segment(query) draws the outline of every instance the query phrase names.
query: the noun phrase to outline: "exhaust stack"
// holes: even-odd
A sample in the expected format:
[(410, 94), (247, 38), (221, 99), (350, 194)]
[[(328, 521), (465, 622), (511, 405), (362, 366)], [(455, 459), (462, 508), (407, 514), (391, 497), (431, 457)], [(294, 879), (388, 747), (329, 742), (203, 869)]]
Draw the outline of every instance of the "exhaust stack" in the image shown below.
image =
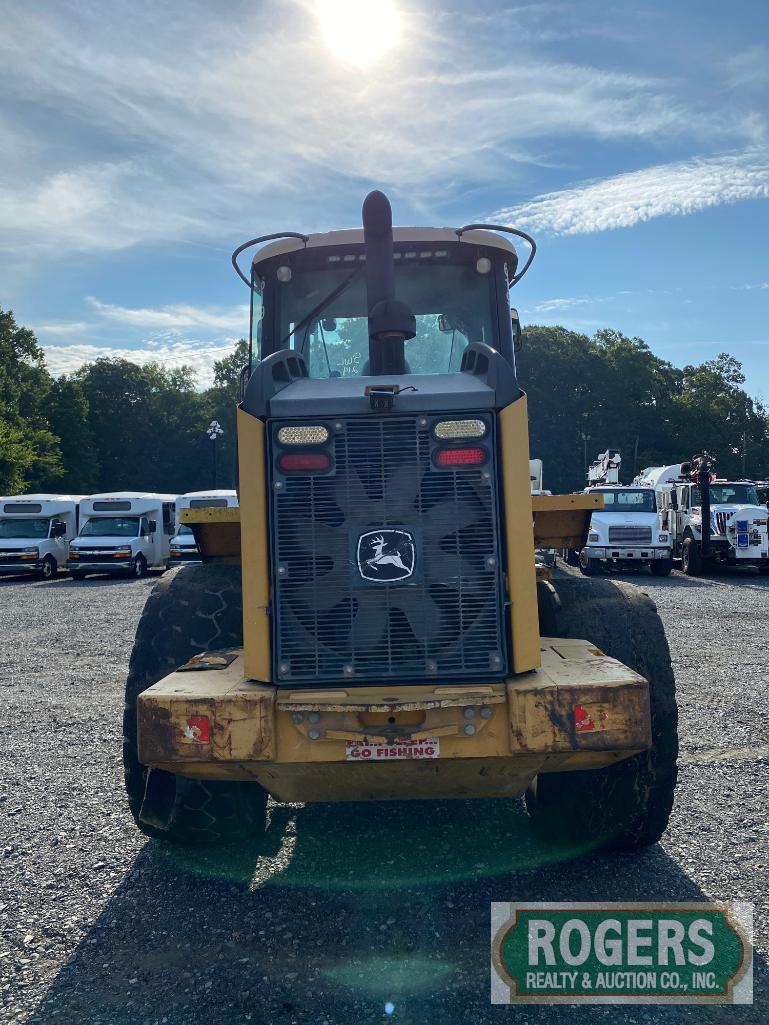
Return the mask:
[(407, 305), (395, 299), (392, 217), (391, 206), (386, 196), (381, 191), (373, 191), (365, 199), (362, 210), (366, 264), (367, 307), (369, 335), (369, 354), (370, 374), (376, 376), (403, 374), (407, 372), (404, 347), (405, 340), (415, 337), (416, 331), (415, 317)]

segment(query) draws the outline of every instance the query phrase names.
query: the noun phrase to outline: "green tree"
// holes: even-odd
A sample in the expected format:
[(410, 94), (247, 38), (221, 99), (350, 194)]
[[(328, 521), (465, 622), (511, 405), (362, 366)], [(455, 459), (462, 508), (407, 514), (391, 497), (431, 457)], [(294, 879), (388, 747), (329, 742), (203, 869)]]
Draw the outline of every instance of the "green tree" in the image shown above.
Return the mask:
[(52, 432), (58, 437), (62, 457), (63, 473), (58, 479), (47, 480), (42, 484), (45, 489), (55, 487), (62, 492), (76, 494), (87, 494), (95, 491), (98, 483), (99, 469), (95, 442), (89, 419), (89, 406), (81, 381), (62, 376), (53, 382), (49, 396), (49, 420)]
[(47, 403), (52, 381), (45, 366), (44, 354), (31, 330), (18, 326), (12, 312), (0, 310), (0, 491), (7, 494), (41, 486), (41, 481), (55, 479), (62, 474), (61, 455), (56, 437), (51, 431), (47, 416)]

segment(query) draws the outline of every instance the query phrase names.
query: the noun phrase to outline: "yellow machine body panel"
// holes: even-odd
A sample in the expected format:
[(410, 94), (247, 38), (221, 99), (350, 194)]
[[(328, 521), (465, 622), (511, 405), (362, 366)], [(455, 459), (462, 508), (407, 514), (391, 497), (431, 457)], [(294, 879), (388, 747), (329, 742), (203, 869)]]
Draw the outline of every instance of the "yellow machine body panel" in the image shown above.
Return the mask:
[(540, 646), (534, 551), (532, 502), (529, 467), (529, 446), (527, 400), (523, 393), (519, 399), (501, 411), (498, 417), (501, 453), (504, 517), (507, 559), (506, 573), (510, 610), (512, 654), (512, 668), (515, 673), (526, 672), (540, 665)]
[(532, 497), (534, 544), (536, 548), (551, 548), (558, 549), (567, 548), (580, 549), (585, 546), (592, 513), (603, 509), (604, 503), (603, 495), (596, 493), (560, 495), (536, 495)]
[(321, 690), (285, 690), (246, 679), (242, 653), (221, 668), (200, 668), (200, 661), (171, 674), (140, 695), (138, 705), (139, 759), (144, 764), (192, 777), (257, 780), (277, 799), (287, 801), (328, 801), (519, 795), (537, 773), (604, 767), (650, 746), (649, 687), (643, 678), (583, 640), (542, 639), (539, 668), (499, 684), (462, 686), (413, 685)]
[(239, 408), (237, 414), (239, 463), (243, 605), (244, 671), (248, 678), (264, 682), (272, 681), (271, 652), (269, 554), (267, 479), (264, 424)]

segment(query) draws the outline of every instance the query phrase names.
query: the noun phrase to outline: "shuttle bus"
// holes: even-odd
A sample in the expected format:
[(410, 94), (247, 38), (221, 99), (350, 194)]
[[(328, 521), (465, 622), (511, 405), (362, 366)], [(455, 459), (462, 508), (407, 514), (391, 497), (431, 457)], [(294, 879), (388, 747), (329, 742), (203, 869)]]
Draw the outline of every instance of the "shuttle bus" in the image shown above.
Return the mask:
[(149, 568), (165, 568), (169, 550), (169, 541), (175, 530), (174, 508), (177, 496), (173, 495), (136, 492), (115, 492), (89, 496), (82, 500), (80, 511), (81, 522), (79, 533), (69, 546), (68, 568), (73, 579), (81, 579), (89, 574), (128, 575), (142, 578)]
[(0, 575), (19, 574), (31, 575), (41, 579), (52, 579), (66, 563), (68, 542), (77, 535), (79, 496), (44, 494), (16, 495), (0, 499)]

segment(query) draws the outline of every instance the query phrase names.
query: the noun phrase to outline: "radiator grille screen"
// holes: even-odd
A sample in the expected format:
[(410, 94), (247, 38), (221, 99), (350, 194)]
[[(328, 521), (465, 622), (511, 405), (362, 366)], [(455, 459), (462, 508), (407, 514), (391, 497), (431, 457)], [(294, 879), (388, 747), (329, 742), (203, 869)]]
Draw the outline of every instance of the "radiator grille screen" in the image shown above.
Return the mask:
[(652, 527), (619, 526), (609, 526), (609, 544), (651, 544), (652, 540)]
[(281, 475), (276, 468), (280, 450), (275, 439), (282, 422), (271, 423), (272, 509), (275, 674), (278, 682), (299, 683), (454, 678), (503, 677), (506, 669), (493, 420), (486, 416), (489, 461), (482, 467), (449, 471), (437, 469), (432, 458), (436, 444), (429, 426), (412, 417), (372, 418), (330, 424), (332, 471), (324, 475)]

